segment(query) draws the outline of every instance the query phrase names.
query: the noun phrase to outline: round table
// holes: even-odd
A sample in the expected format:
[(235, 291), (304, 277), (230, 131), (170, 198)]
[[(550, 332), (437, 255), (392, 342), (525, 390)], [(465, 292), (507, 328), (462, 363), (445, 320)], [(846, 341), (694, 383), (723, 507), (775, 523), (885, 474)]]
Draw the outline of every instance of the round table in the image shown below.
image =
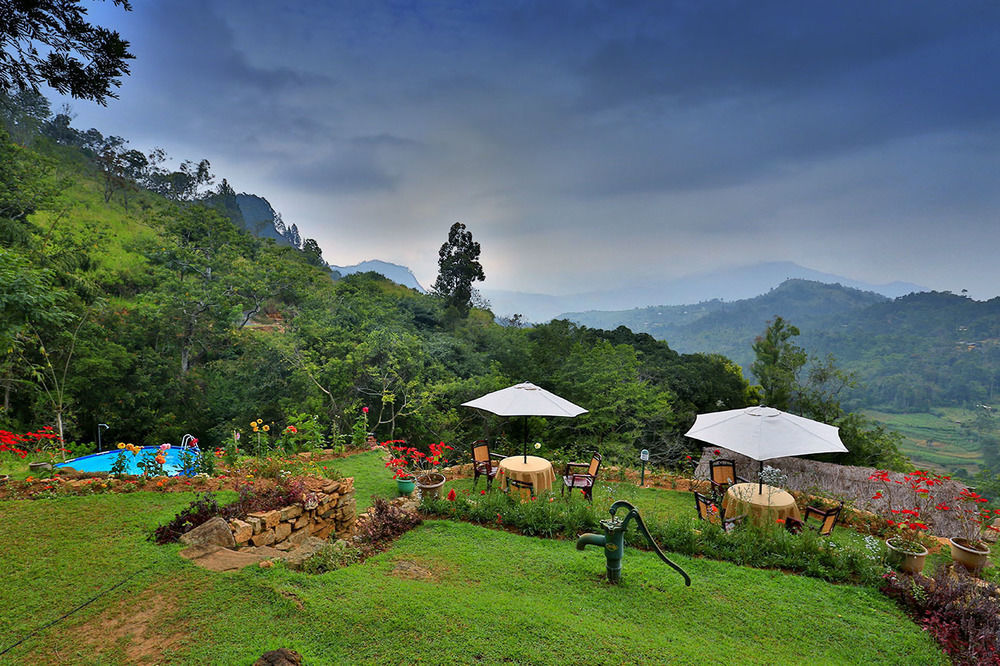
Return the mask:
[[(503, 459), (499, 464), (498, 479), (509, 478), (533, 483), (536, 496), (550, 489), (555, 479), (555, 474), (551, 463), (547, 460), (540, 457), (515, 455)], [(501, 487), (506, 487), (505, 479)]]
[(781, 489), (764, 484), (760, 491), (758, 483), (740, 483), (732, 486), (728, 489), (723, 500), (723, 508), (727, 519), (746, 514), (751, 521), (758, 525), (784, 520), (790, 517), (801, 520), (801, 515), (792, 495)]

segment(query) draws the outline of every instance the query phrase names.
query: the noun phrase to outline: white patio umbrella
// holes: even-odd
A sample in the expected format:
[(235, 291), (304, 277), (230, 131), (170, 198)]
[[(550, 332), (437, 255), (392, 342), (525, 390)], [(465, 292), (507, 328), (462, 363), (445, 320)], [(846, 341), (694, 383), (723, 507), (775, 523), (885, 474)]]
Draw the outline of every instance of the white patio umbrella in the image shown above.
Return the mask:
[[(740, 453), (760, 462), (762, 470), (764, 460), (781, 457), (849, 451), (839, 438), (839, 428), (768, 407), (760, 406), (697, 415), (695, 423), (684, 435)], [(758, 491), (763, 491), (761, 479)]]
[(525, 382), (493, 392), (461, 404), (464, 406), (478, 409), (507, 417), (520, 416), (524, 417), (524, 436), (523, 453), (526, 463), (527, 435), (527, 416), (552, 416), (572, 418), (589, 411), (529, 382)]

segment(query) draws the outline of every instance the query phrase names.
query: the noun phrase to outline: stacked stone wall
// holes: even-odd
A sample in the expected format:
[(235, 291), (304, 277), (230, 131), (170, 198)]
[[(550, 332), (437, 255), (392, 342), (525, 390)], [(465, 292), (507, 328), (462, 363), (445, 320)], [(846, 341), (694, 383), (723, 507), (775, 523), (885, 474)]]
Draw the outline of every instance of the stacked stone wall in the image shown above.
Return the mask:
[(304, 543), (310, 536), (325, 540), (333, 534), (339, 539), (348, 539), (352, 534), (357, 520), (353, 477), (329, 482), (320, 491), (311, 493), (307, 501), (270, 511), (250, 513), (242, 519), (229, 520), (229, 525), (237, 548), (256, 546), (270, 546), (280, 550), (289, 550)]

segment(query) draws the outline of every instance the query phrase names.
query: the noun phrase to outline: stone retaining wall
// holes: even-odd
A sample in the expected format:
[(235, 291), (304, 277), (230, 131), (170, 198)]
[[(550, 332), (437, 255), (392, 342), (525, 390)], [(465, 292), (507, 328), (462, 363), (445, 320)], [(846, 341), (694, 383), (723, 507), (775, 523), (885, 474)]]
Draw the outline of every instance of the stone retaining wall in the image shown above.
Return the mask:
[[(904, 485), (892, 483), (887, 487), (868, 478), (878, 470), (868, 467), (846, 466), (794, 457), (770, 459), (765, 464), (779, 469), (788, 476), (786, 488), (811, 494), (837, 498), (855, 509), (891, 518), (888, 510), (890, 505), (895, 508), (914, 508), (913, 493)], [(760, 463), (745, 456), (720, 447), (707, 446), (703, 448), (703, 454), (695, 471), (695, 478), (708, 479), (710, 460), (717, 457), (735, 460), (737, 475), (756, 481)], [(920, 518), (931, 523), (931, 532), (938, 536), (953, 537), (961, 533), (958, 517), (955, 511), (936, 511), (932, 509)], [(937, 500), (952, 505), (956, 503), (955, 499), (966, 486), (956, 481), (946, 481), (933, 489)], [(904, 474), (892, 471), (889, 476), (892, 481), (902, 481)], [(718, 448), (722, 453), (717, 456), (712, 453)], [(881, 490), (882, 497), (875, 496)]]
[(312, 493), (306, 502), (271, 511), (250, 513), (243, 519), (230, 519), (229, 524), (237, 548), (253, 546), (270, 546), (280, 550), (287, 550), (302, 544), (311, 536), (326, 540), (333, 534), (344, 540), (352, 535), (357, 517), (353, 477), (327, 483), (320, 491)]

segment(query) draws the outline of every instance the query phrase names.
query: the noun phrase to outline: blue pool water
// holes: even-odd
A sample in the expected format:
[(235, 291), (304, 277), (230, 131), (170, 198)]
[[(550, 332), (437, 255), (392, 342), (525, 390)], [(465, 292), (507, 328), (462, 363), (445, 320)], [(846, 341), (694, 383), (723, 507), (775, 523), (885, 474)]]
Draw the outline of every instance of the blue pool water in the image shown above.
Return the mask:
[[(112, 466), (120, 451), (116, 450), (87, 455), (56, 464), (55, 467), (69, 467), (81, 472), (110, 472)], [(177, 476), (182, 474), (181, 448), (173, 447), (163, 453), (166, 461), (163, 467), (168, 476)], [(157, 451), (157, 446), (143, 447), (139, 455), (134, 455), (127, 451), (125, 453), (127, 464), (125, 474), (141, 475), (143, 471), (136, 466), (147, 451)], [(197, 456), (199, 450), (196, 446), (187, 448)]]

